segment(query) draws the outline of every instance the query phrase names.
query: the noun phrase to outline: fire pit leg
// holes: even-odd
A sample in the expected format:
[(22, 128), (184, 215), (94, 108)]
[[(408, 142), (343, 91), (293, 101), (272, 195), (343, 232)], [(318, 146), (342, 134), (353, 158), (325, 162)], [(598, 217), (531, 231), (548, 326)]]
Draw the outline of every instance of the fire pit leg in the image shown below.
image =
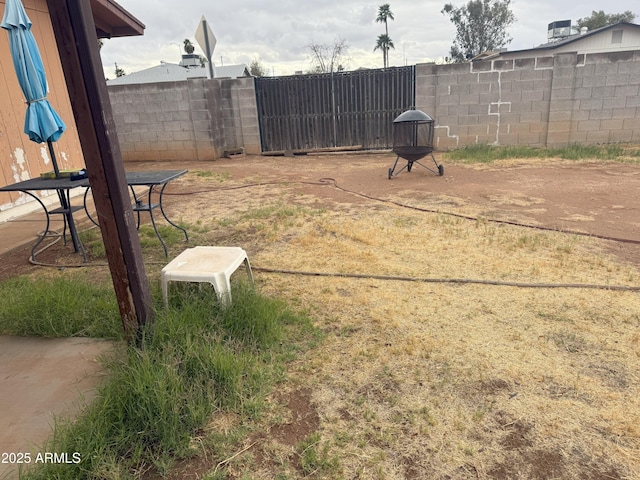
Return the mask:
[[(388, 178), (390, 179), (394, 176), (396, 176), (402, 172), (405, 168), (408, 168), (408, 165), (406, 165), (401, 169), (394, 175), (395, 170), (397, 166), (400, 156), (397, 156), (396, 160), (393, 167), (389, 169), (388, 174)], [(408, 170), (410, 171), (410, 167)]]
[(432, 153), (431, 156), (435, 165), (437, 168), (437, 174), (438, 172), (439, 176), (443, 176), (444, 174), (444, 169), (443, 165), (439, 164), (438, 163)]
[(413, 165), (415, 163), (435, 174), (441, 176), (445, 175), (444, 174), (444, 169), (443, 165), (439, 164), (438, 163), (432, 153), (431, 155), (432, 159), (435, 165), (436, 169), (431, 168), (421, 163), (417, 160), (411, 161), (409, 161), (407, 167), (408, 171), (411, 171), (411, 168)]
[(390, 180), (393, 176), (393, 174), (397, 165), (399, 158), (399, 156), (397, 156), (396, 160), (392, 168), (389, 169), (388, 173), (388, 177)]

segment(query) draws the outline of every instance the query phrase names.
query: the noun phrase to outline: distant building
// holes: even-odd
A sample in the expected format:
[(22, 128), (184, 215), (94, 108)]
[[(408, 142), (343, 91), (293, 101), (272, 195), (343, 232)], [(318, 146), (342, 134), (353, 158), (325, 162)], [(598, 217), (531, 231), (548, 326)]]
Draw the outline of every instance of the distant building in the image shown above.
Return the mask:
[(214, 65), (214, 74), (215, 78), (233, 78), (250, 77), (252, 76), (248, 67), (246, 64), (239, 64), (237, 65), (232, 65), (216, 67)]
[[(208, 78), (208, 68), (200, 64), (199, 56), (195, 55), (183, 55), (183, 60), (180, 64), (175, 64), (163, 62), (160, 65), (112, 79), (107, 81), (107, 86), (116, 85), (139, 84), (182, 81), (192, 78)], [(244, 64), (214, 67), (214, 78), (231, 78), (250, 77), (251, 75), (248, 67)], [(197, 65), (194, 59), (190, 57), (197, 59)]]
[[(514, 51), (505, 51), (481, 54), (481, 58), (475, 58), (485, 60), (519, 58), (529, 58), (573, 52), (580, 54), (605, 53), (640, 50), (640, 25), (626, 22), (621, 22), (590, 31), (583, 30), (577, 33), (565, 35), (564, 33), (571, 32), (571, 30), (566, 31), (556, 28), (561, 22), (555, 22), (550, 25), (549, 37), (550, 42), (534, 48)], [(553, 24), (554, 28), (550, 29)]]
[(168, 82), (183, 81), (189, 78), (207, 78), (207, 73), (206, 69), (200, 68), (189, 68), (176, 64), (161, 62), (161, 64), (156, 66), (128, 74), (112, 79), (107, 80), (107, 85), (145, 84), (147, 83)]

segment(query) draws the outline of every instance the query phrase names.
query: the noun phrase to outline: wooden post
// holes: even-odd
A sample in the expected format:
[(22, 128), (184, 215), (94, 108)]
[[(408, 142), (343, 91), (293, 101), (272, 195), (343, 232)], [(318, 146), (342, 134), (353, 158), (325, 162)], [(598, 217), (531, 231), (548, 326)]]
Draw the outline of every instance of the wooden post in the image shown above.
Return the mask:
[(153, 320), (152, 300), (142, 257), (142, 253), (128, 191), (126, 179), (99, 52), (98, 40), (89, 0), (47, 0), (50, 15), (78, 131), (114, 287), (125, 332), (130, 340), (136, 339), (141, 326)]

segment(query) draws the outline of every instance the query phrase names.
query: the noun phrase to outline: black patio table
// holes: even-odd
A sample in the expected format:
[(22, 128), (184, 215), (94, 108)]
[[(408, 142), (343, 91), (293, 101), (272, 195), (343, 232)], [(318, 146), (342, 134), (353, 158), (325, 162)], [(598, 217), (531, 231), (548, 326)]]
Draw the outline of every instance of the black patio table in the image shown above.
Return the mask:
[[(73, 213), (78, 210), (82, 210), (85, 206), (72, 206), (70, 200), (70, 191), (75, 188), (88, 186), (88, 179), (71, 180), (70, 178), (42, 178), (38, 177), (2, 187), (1, 186), (0, 191), (11, 192), (22, 192), (34, 198), (40, 205), (43, 209), (46, 215), (46, 226), (43, 233), (39, 234), (39, 238), (32, 248), (31, 252), (30, 261), (35, 262), (37, 253), (37, 249), (47, 236), (60, 236), (57, 232), (53, 234), (50, 231), (50, 216), (58, 214), (63, 216), (63, 231), (62, 236), (66, 245), (66, 229), (68, 225), (75, 253), (80, 251), (86, 263), (86, 254), (83, 246), (79, 238), (73, 217)], [(44, 191), (48, 191), (54, 189), (57, 193), (60, 207), (49, 209), (35, 192)]]
[[(163, 207), (163, 196), (165, 189), (169, 182), (187, 173), (189, 170), (159, 170), (155, 171), (135, 171), (125, 173), (128, 186), (130, 188), (134, 201), (132, 207), (133, 211), (137, 213), (137, 226), (139, 229), (140, 221), (140, 212), (149, 212), (150, 219), (155, 233), (163, 248), (166, 256), (168, 256), (168, 251), (165, 243), (158, 230), (153, 213), (155, 209), (159, 208), (163, 217), (169, 224), (183, 232), (185, 236), (185, 241), (188, 241), (188, 234), (186, 230), (169, 219)], [(146, 204), (136, 193), (134, 187), (139, 186), (148, 187), (146, 198)], [(86, 190), (84, 203), (87, 215), (94, 224), (99, 225), (90, 215), (86, 207), (86, 202), (89, 189)], [(152, 202), (152, 195), (157, 186), (159, 188), (157, 202)]]
[[(86, 263), (86, 253), (78, 235), (73, 216), (74, 212), (84, 209), (88, 217), (97, 226), (97, 221), (91, 217), (87, 208), (87, 197), (90, 190), (89, 180), (85, 178), (76, 180), (66, 178), (35, 178), (2, 187), (0, 191), (11, 192), (22, 192), (32, 197), (39, 203), (46, 215), (46, 224), (45, 228), (32, 248), (30, 260), (35, 263), (37, 253), (37, 249), (46, 237), (59, 236), (59, 234), (50, 232), (50, 216), (58, 214), (63, 215), (64, 227), (62, 235), (66, 245), (66, 229), (68, 225), (75, 252), (81, 252)], [(171, 225), (184, 233), (186, 242), (189, 236), (186, 230), (169, 219), (163, 207), (163, 195), (166, 187), (169, 182), (187, 173), (189, 170), (159, 170), (151, 171), (126, 172), (126, 182), (132, 193), (134, 203), (131, 208), (137, 213), (137, 226), (140, 226), (140, 212), (149, 212), (152, 225), (155, 233), (162, 245), (166, 256), (168, 256), (167, 247), (158, 230), (153, 213), (155, 209), (159, 208), (164, 219)], [(56, 190), (60, 206), (51, 209), (37, 196), (36, 191)], [(85, 190), (83, 205), (71, 206), (70, 197), (70, 190), (83, 186)], [(148, 187), (146, 194), (146, 203), (136, 193), (134, 187)], [(157, 202), (152, 202), (152, 194), (159, 187)]]

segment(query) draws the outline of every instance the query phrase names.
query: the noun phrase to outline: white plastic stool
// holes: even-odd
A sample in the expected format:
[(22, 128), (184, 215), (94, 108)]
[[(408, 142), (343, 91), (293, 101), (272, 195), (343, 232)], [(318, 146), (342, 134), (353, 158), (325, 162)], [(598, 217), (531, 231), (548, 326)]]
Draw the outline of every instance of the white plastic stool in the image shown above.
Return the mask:
[(172, 281), (193, 282), (206, 282), (211, 283), (221, 303), (228, 306), (231, 302), (231, 293), (230, 278), (240, 265), (244, 262), (249, 279), (253, 285), (253, 277), (248, 257), (242, 248), (236, 247), (196, 246), (185, 250), (164, 267), (161, 272), (162, 291), (165, 308), (168, 306), (168, 283)]

